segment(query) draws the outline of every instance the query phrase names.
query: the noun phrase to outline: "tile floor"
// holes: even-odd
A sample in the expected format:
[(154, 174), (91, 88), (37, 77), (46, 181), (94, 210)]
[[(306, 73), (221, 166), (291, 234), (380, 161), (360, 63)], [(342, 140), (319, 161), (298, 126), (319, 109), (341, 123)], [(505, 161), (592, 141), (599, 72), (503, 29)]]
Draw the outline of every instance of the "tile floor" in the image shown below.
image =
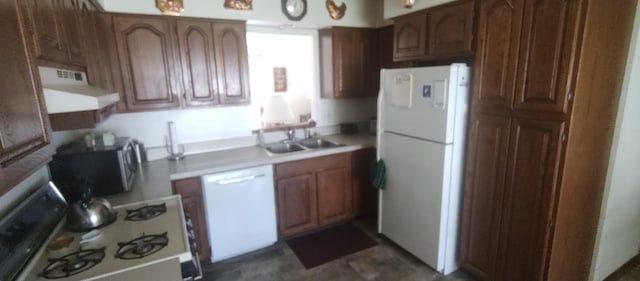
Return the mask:
[(307, 270), (298, 260), (296, 256), (283, 240), (274, 245), (261, 250), (213, 264), (204, 265), (204, 281), (269, 281), (273, 280), (292, 281), (302, 280), (309, 281), (358, 281), (362, 280), (427, 281), (473, 281), (474, 279), (463, 273), (459, 272), (447, 276), (443, 276), (433, 270), (417, 259), (384, 238), (375, 234), (375, 221), (371, 219), (357, 220), (355, 224), (373, 237), (379, 244), (373, 247)]
[[(275, 245), (237, 257), (213, 264), (203, 265), (204, 276), (203, 281), (352, 281), (477, 281), (463, 272), (456, 272), (447, 276), (442, 276), (408, 253), (386, 239), (375, 233), (375, 219), (364, 219), (353, 222), (359, 227), (375, 239), (379, 244), (373, 247), (307, 270), (298, 260), (296, 256), (284, 241), (279, 241)], [(613, 281), (640, 281), (640, 265), (620, 278)]]

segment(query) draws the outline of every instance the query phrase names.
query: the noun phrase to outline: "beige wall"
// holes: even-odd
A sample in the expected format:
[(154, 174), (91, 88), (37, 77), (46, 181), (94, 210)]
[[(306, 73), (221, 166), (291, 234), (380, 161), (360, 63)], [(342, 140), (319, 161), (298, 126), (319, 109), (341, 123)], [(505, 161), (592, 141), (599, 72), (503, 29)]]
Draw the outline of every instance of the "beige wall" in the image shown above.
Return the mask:
[(637, 6), (636, 15), (624, 83), (619, 106), (606, 186), (603, 202), (597, 239), (594, 254), (591, 279), (598, 281), (602, 280), (639, 253), (640, 247), (640, 188), (640, 174), (637, 169), (640, 165), (640, 127), (638, 123), (640, 117), (640, 5)]
[(404, 8), (401, 4), (401, 0), (384, 0), (383, 10), (384, 9), (383, 15), (384, 19), (388, 19), (420, 10), (445, 3), (455, 1), (453, 0), (414, 0), (415, 3), (413, 7), (409, 9)]
[[(253, 11), (237, 11), (223, 8), (224, 0), (184, 0), (185, 6), (184, 16), (240, 20), (250, 20), (248, 24), (264, 24), (268, 25), (293, 24), (297, 26), (313, 28), (331, 26), (351, 26), (360, 27), (377, 26), (382, 16), (382, 10), (381, 0), (335, 0), (337, 4), (345, 3), (347, 7), (346, 15), (340, 20), (334, 20), (330, 18), (325, 6), (325, 1), (319, 0), (307, 0), (308, 5), (307, 14), (300, 22), (289, 21), (283, 14), (281, 10), (281, 0), (253, 0)], [(155, 0), (104, 0), (106, 11), (145, 14), (161, 14), (155, 6)]]

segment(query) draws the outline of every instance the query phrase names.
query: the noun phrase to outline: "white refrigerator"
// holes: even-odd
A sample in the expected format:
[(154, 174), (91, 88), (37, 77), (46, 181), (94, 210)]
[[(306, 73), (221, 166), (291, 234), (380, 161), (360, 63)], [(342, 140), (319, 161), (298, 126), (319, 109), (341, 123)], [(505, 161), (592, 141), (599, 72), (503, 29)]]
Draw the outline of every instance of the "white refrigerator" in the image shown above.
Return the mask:
[(446, 275), (458, 269), (456, 255), (459, 220), (469, 92), (470, 68), (463, 63), (443, 66), (381, 70), (381, 85), (378, 104), (377, 156), (385, 165), (385, 187), (380, 192), (378, 231), (434, 269)]

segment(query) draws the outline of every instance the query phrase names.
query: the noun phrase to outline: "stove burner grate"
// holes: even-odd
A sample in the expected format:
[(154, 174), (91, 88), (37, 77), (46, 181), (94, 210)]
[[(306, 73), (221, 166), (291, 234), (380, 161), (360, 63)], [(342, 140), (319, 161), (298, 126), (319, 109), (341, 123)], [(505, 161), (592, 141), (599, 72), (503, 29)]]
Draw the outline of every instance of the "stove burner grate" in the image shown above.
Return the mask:
[(159, 216), (163, 214), (167, 211), (166, 203), (160, 203), (162, 204), (150, 205), (144, 206), (139, 208), (130, 210), (126, 210), (127, 214), (124, 220), (131, 221), (142, 221), (150, 219)]
[(105, 247), (93, 249), (80, 250), (56, 259), (49, 259), (49, 263), (41, 273), (42, 276), (48, 279), (55, 279), (64, 278), (84, 272), (84, 271), (93, 267), (101, 262), (105, 256)]
[(125, 243), (118, 243), (119, 247), (118, 251), (116, 253), (115, 257), (121, 259), (129, 260), (130, 259), (139, 259), (150, 255), (155, 253), (159, 251), (168, 245), (169, 240), (167, 236), (167, 232), (163, 232), (165, 233), (154, 235), (145, 235), (143, 232), (143, 235), (137, 238), (131, 240)]

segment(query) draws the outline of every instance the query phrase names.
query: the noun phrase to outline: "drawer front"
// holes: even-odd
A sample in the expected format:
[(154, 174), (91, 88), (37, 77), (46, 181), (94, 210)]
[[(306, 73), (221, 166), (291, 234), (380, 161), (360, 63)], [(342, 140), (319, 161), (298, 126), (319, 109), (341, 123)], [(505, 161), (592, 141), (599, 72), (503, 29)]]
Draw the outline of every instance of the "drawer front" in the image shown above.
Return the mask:
[(339, 154), (301, 160), (288, 162), (276, 165), (275, 168), (275, 177), (279, 178), (297, 175), (342, 167), (346, 167), (349, 163), (348, 158), (348, 153), (343, 153)]

